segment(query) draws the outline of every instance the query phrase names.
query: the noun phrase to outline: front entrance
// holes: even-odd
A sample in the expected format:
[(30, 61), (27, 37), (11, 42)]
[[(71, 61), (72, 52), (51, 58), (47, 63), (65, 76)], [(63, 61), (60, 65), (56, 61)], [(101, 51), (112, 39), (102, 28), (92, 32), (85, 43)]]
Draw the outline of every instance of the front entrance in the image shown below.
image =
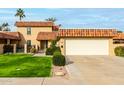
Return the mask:
[(48, 46), (48, 41), (47, 40), (43, 40), (41, 41), (40, 42), (40, 49), (42, 50), (46, 50), (46, 49)]

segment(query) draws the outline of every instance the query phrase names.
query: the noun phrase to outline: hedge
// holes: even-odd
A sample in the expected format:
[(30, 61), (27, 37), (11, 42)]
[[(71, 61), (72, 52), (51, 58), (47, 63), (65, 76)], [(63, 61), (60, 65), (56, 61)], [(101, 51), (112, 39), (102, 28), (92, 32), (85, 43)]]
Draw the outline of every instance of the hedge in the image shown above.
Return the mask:
[(56, 66), (65, 66), (66, 61), (65, 63), (65, 57), (62, 55), (56, 55), (54, 56), (53, 57), (53, 64)]
[(60, 51), (55, 51), (53, 57), (53, 64), (56, 66), (65, 66), (66, 62), (65, 59), (65, 57), (66, 56), (62, 55)]
[(4, 45), (3, 47), (4, 53), (13, 53), (13, 45)]
[(115, 48), (114, 51), (116, 56), (124, 56), (124, 47), (123, 46), (119, 46)]

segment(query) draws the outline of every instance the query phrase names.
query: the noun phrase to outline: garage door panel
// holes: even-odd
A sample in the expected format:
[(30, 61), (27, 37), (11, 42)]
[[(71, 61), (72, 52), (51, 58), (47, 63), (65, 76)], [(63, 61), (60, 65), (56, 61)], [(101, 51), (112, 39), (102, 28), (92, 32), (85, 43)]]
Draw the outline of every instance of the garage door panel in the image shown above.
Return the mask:
[(109, 47), (108, 43), (109, 43), (107, 39), (103, 40), (66, 40), (66, 55), (108, 55), (108, 45)]

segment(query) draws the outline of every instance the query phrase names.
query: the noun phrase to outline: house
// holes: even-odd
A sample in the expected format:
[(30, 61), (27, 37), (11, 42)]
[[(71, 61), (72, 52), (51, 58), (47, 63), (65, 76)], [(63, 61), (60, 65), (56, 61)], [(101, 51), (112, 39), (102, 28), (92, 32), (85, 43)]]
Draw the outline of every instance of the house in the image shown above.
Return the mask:
[(49, 21), (45, 22), (26, 22), (22, 21), (24, 22), (16, 22), (15, 25), (17, 28), (17, 32), (21, 33), (20, 34), (21, 40), (19, 44), (22, 45), (27, 44), (28, 46), (32, 45), (36, 47), (37, 49), (44, 50), (50, 46), (51, 41), (56, 39), (56, 32), (55, 32), (57, 28), (54, 24), (53, 22), (47, 22)]
[[(17, 27), (17, 31), (15, 32), (5, 32), (3, 33), (7, 33), (10, 35), (10, 33), (16, 33), (15, 35), (11, 35), (14, 39), (10, 38), (4, 39), (12, 42), (11, 43), (15, 44), (19, 46), (25, 46), (25, 49), (27, 49), (26, 45), (27, 46), (34, 46), (36, 49), (44, 51), (46, 50), (46, 48), (50, 47), (51, 41), (57, 39), (58, 36), (60, 39), (58, 43), (62, 52), (62, 54), (67, 55), (114, 55), (114, 48), (117, 46), (124, 46), (124, 33), (118, 33), (116, 29), (64, 29), (60, 28), (53, 23), (54, 22), (46, 21), (42, 21), (44, 22), (38, 21), (19, 21), (21, 22), (16, 22), (15, 25)], [(8, 36), (3, 36), (6, 37)], [(18, 32), (18, 36), (17, 34)]]

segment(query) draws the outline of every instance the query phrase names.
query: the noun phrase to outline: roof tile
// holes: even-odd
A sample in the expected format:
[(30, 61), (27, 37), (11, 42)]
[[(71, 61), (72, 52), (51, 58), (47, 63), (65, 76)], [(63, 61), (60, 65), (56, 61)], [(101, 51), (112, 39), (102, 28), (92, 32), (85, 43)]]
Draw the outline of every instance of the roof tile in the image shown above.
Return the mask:
[(36, 21), (19, 21), (15, 23), (15, 26), (20, 27), (51, 27), (55, 24), (53, 22), (49, 21), (42, 21), (36, 22), (38, 21), (34, 22)]
[(0, 32), (0, 39), (8, 39), (21, 40), (19, 32)]
[(117, 32), (116, 29), (60, 29), (57, 35), (57, 36), (62, 37), (114, 37)]
[(58, 32), (39, 32), (37, 36), (37, 40), (56, 40), (56, 33)]

